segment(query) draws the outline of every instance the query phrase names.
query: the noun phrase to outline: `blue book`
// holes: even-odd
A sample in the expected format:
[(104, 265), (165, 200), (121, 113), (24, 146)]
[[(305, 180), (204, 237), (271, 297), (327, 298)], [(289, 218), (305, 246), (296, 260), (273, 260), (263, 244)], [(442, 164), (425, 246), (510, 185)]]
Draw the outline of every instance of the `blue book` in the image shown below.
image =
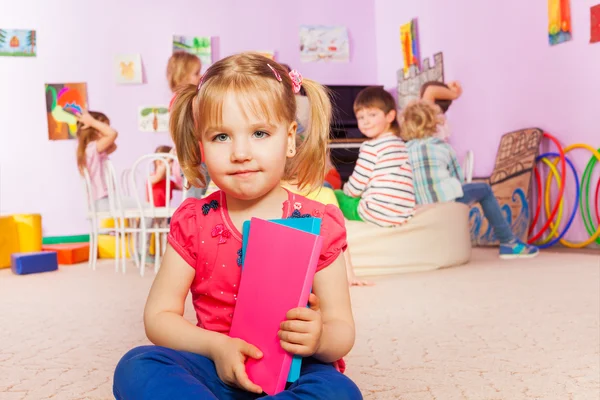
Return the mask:
[[(308, 218), (294, 218), (284, 219), (268, 220), (271, 222), (314, 234), (316, 235), (320, 235), (321, 225), (321, 219), (312, 217)], [(291, 367), (288, 376), (287, 381), (291, 383), (299, 379), (302, 361), (302, 356), (294, 356), (292, 360)], [(245, 260), (248, 238), (250, 230), (250, 221), (245, 221), (243, 225), (242, 260), (242, 269)]]

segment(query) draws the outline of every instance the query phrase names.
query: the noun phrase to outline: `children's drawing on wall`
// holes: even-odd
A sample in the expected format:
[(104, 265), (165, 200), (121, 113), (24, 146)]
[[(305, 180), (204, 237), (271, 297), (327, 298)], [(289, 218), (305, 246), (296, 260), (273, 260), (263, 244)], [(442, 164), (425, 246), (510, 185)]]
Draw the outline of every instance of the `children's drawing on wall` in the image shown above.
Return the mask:
[(169, 117), (168, 108), (165, 106), (144, 106), (139, 108), (138, 119), (138, 127), (141, 132), (168, 132), (169, 126)]
[(5, 29), (0, 29), (0, 56), (36, 57), (37, 47), (36, 30)]
[(117, 84), (139, 84), (143, 83), (142, 65), (141, 56), (140, 54), (133, 54), (129, 55), (119, 55), (115, 56), (115, 79)]
[(342, 26), (331, 26), (305, 25), (300, 27), (300, 56), (302, 62), (328, 61), (349, 62), (350, 57), (348, 33), (346, 27)]
[(209, 68), (212, 63), (212, 54), (211, 37), (187, 36), (173, 35), (173, 52), (184, 51), (195, 55), (200, 58), (202, 65), (202, 74)]
[(400, 27), (400, 38), (404, 63), (404, 72), (407, 76), (410, 66), (416, 66), (418, 70), (420, 67), (420, 58), (417, 28), (417, 20), (413, 18), (409, 23), (405, 24)]
[(548, 32), (550, 45), (556, 45), (571, 40), (571, 23), (570, 0), (548, 0)]
[(590, 43), (600, 42), (600, 4), (592, 6), (590, 11), (591, 17), (591, 26)]
[(45, 84), (46, 107), (48, 126), (48, 136), (50, 140), (54, 140), (75, 139), (77, 130), (77, 120), (74, 114), (79, 114), (83, 110), (88, 108), (87, 99), (87, 87), (86, 83), (65, 83), (61, 84)]

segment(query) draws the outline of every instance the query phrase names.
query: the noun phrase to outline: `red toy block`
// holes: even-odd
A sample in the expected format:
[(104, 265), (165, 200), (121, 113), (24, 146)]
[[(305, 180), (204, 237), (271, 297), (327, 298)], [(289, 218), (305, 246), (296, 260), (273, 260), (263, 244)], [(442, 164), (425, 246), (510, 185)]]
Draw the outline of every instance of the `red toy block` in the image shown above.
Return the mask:
[(89, 243), (73, 243), (69, 244), (42, 245), (42, 251), (53, 251), (57, 252), (58, 258), (58, 263), (62, 265), (68, 265), (88, 261), (89, 257)]

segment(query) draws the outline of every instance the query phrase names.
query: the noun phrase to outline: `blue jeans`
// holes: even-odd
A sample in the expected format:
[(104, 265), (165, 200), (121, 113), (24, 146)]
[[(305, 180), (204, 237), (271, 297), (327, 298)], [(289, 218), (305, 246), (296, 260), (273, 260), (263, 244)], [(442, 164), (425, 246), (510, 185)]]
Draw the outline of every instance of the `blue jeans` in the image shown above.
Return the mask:
[(253, 400), (258, 398), (287, 400), (302, 399), (361, 400), (362, 396), (357, 386), (347, 377), (339, 372), (330, 364), (323, 364), (311, 358), (303, 359), (300, 378), (284, 391), (274, 396), (259, 395), (226, 385), (218, 376), (212, 360), (194, 353), (180, 351), (158, 346), (143, 346), (132, 349), (121, 359), (116, 368), (114, 379), (113, 394), (117, 400), (126, 399), (166, 399), (171, 400), (202, 399), (230, 399)]
[(463, 193), (463, 197), (456, 199), (457, 202), (469, 205), (476, 202), (480, 203), (484, 214), (493, 228), (495, 235), (501, 244), (505, 244), (513, 241), (515, 237), (507, 221), (503, 215), (499, 204), (493, 193), (490, 185), (483, 182), (474, 182), (472, 183), (466, 183), (462, 185)]

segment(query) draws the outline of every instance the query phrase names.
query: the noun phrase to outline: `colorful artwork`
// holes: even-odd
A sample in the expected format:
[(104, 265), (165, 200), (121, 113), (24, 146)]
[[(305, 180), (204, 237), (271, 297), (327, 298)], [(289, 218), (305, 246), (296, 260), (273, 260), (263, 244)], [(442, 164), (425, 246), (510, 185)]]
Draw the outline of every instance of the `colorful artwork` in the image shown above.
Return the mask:
[[(531, 184), (533, 169), (543, 134), (541, 130), (536, 128), (531, 128), (505, 134), (501, 139), (493, 172), (489, 179), (473, 179), (473, 182), (482, 181), (489, 183), (514, 234), (521, 240), (525, 242), (527, 240), (531, 210), (528, 200), (530, 195)], [(485, 246), (498, 245), (498, 241), (489, 222), (485, 217), (479, 204), (474, 204), (471, 209), (469, 216), (471, 227), (471, 240), (474, 245)]]
[(131, 55), (119, 55), (115, 56), (115, 79), (117, 84), (139, 84), (143, 83), (141, 54), (133, 54)]
[(433, 55), (434, 63), (432, 68), (428, 57), (423, 60), (421, 69), (416, 65), (411, 65), (407, 75), (402, 68), (397, 71), (397, 77), (398, 81), (397, 90), (398, 106), (400, 111), (411, 101), (419, 99), (421, 86), (426, 82), (431, 81), (435, 81), (444, 82), (444, 74), (443, 53), (437, 53)]
[(591, 15), (591, 26), (590, 43), (600, 42), (600, 3), (599, 5), (593, 6), (590, 11)]
[(0, 56), (36, 57), (37, 47), (36, 30), (5, 29), (0, 29)]
[(570, 0), (548, 0), (548, 32), (550, 45), (556, 45), (571, 40), (571, 23)]
[(420, 57), (418, 40), (417, 29), (417, 20), (413, 18), (409, 23), (405, 24), (400, 27), (400, 38), (404, 63), (404, 71), (405, 75), (408, 74), (410, 66), (420, 67)]
[(50, 140), (54, 140), (75, 139), (77, 130), (77, 118), (72, 114), (77, 114), (88, 108), (87, 97), (87, 87), (86, 83), (66, 83), (62, 84), (45, 84), (46, 107), (48, 126), (48, 136)]
[(145, 106), (139, 108), (138, 123), (139, 130), (143, 132), (168, 132), (169, 128), (169, 117), (168, 108), (165, 106)]
[(348, 33), (346, 27), (340, 26), (328, 26), (306, 25), (300, 27), (300, 57), (302, 62), (328, 61), (349, 62), (350, 56)]
[(202, 74), (209, 68), (212, 63), (212, 54), (211, 37), (183, 36), (174, 35), (173, 40), (173, 52), (184, 51), (195, 55), (200, 58), (202, 65)]

